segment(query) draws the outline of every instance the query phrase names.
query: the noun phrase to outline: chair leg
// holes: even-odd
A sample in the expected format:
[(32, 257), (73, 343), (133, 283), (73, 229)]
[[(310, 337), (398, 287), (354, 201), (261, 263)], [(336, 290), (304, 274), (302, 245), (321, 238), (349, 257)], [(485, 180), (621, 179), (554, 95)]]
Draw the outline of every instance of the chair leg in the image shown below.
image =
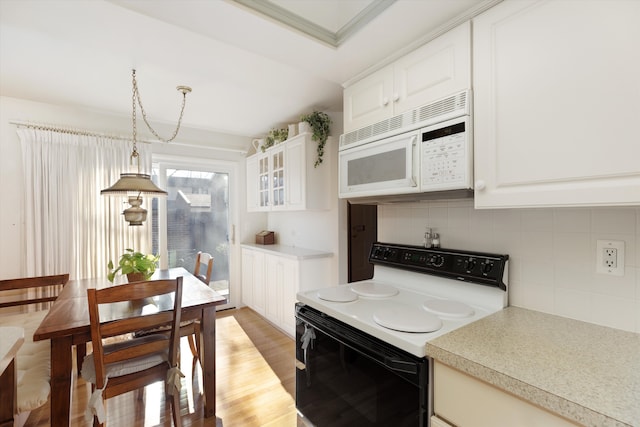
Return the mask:
[[(95, 414), (93, 417), (93, 424), (92, 422), (93, 427), (104, 427), (104, 423), (100, 423), (97, 416)], [(107, 408), (106, 404), (106, 401), (107, 400), (103, 399), (103, 405), (105, 412), (105, 417), (106, 415)], [(91, 383), (91, 394), (92, 392), (92, 395), (96, 388), (95, 384)]]
[(199, 359), (199, 352), (197, 348), (197, 344), (194, 341), (194, 334), (190, 334), (187, 338), (188, 338), (188, 343), (194, 359)]
[(195, 321), (194, 324), (194, 332), (193, 336), (195, 340), (195, 343), (198, 356), (198, 359), (200, 359), (201, 351), (201, 344), (200, 321)]
[[(106, 419), (104, 423), (100, 423), (97, 416), (94, 415), (93, 420), (93, 427), (104, 427), (106, 423)], [(106, 416), (107, 410), (107, 406), (106, 399), (103, 399), (103, 404), (105, 412), (105, 418)]]
[(171, 403), (172, 409), (172, 415), (174, 426), (178, 427), (182, 427), (180, 412), (180, 395), (179, 393), (175, 393), (172, 397)]

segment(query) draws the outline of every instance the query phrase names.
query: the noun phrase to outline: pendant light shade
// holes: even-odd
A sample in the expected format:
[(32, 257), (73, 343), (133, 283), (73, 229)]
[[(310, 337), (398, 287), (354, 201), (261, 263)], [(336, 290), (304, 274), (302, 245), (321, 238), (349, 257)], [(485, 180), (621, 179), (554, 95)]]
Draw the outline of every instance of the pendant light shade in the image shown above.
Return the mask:
[(122, 173), (119, 180), (110, 187), (100, 191), (102, 195), (125, 195), (132, 192), (140, 193), (155, 196), (166, 196), (167, 192), (156, 186), (151, 180), (150, 175), (138, 173)]

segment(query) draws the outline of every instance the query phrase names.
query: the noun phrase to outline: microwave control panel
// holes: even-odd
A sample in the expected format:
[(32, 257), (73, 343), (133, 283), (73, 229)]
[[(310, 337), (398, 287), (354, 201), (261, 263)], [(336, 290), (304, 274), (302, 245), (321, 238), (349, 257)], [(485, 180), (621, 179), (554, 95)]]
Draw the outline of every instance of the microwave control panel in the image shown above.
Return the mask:
[(455, 119), (426, 128), (421, 131), (421, 191), (432, 191), (467, 188), (471, 188), (472, 172), (471, 160), (472, 150), (467, 116), (462, 119)]

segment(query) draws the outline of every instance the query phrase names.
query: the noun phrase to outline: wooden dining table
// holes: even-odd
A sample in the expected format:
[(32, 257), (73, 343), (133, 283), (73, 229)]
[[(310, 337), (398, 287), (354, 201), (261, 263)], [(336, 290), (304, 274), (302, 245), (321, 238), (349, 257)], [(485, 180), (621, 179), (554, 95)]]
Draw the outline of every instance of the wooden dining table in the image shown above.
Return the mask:
[[(70, 280), (61, 292), (33, 336), (34, 341), (50, 339), (51, 363), (51, 385), (50, 404), (51, 410), (50, 419), (52, 427), (69, 426), (70, 420), (72, 373), (73, 368), (72, 357), (72, 346), (77, 345), (83, 346), (91, 340), (87, 295), (87, 288), (99, 289), (115, 285), (103, 278), (91, 279)], [(182, 320), (201, 320), (201, 363), (203, 372), (204, 404), (204, 414), (206, 418), (215, 416), (215, 328), (216, 306), (226, 303), (226, 298), (205, 284), (184, 268), (179, 267), (166, 270), (157, 270), (150, 280), (173, 279), (183, 276)], [(158, 309), (172, 309), (172, 302), (167, 300), (165, 308), (161, 302)]]

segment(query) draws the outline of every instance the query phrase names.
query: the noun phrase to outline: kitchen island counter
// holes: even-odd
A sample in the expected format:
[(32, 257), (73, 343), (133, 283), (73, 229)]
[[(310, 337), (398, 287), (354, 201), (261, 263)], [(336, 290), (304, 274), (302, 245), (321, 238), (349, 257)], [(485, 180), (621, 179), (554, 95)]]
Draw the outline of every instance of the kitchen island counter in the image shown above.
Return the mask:
[(640, 426), (640, 334), (615, 329), (516, 307), (509, 307), (503, 310), (428, 342), (426, 348), (427, 355), (438, 361), (561, 416), (587, 426)]

